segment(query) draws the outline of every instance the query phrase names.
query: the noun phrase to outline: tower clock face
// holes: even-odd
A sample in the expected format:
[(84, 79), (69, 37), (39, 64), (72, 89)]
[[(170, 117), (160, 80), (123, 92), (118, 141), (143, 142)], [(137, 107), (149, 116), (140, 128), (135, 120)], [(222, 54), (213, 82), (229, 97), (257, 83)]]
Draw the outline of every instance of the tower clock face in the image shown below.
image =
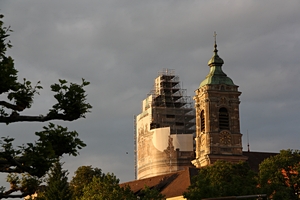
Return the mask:
[(231, 135), (229, 131), (221, 131), (220, 134), (220, 143), (226, 145), (230, 144), (231, 142)]

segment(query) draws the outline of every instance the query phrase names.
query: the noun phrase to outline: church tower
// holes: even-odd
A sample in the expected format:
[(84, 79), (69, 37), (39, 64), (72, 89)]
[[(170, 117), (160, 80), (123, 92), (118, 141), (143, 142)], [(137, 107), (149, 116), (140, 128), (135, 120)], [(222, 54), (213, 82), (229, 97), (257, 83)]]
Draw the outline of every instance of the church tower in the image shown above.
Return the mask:
[(214, 54), (208, 62), (208, 66), (210, 67), (210, 72), (202, 82), (197, 90), (195, 91), (196, 95), (194, 96), (196, 111), (196, 158), (191, 162), (198, 168), (212, 164), (218, 160), (223, 160), (233, 162), (246, 161), (247, 157), (242, 155), (242, 134), (240, 133), (239, 110), (239, 106), (240, 102), (239, 97), (242, 93), (238, 91), (238, 86), (234, 84), (232, 80), (223, 72), (222, 67), (224, 63), (223, 59), (219, 57), (216, 42), (216, 33), (215, 35)]
[(147, 178), (165, 174), (172, 172), (183, 170), (187, 167), (192, 167), (191, 161), (194, 159), (194, 141), (193, 139), (195, 135), (195, 111), (191, 97), (186, 94), (187, 90), (181, 88), (179, 77), (175, 74), (174, 70), (164, 69), (154, 81), (154, 86), (147, 98), (143, 100), (141, 113), (135, 118), (135, 147), (136, 153), (135, 157), (136, 161), (136, 173), (137, 179)]

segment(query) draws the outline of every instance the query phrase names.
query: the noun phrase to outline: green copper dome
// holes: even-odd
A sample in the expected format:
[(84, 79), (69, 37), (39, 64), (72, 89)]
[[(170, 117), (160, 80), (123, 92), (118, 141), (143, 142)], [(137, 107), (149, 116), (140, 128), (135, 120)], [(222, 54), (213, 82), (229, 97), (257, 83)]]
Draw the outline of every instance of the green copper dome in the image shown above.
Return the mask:
[(221, 66), (225, 63), (224, 62), (222, 58), (221, 59), (217, 53), (218, 52), (217, 47), (217, 46), (215, 43), (214, 48), (215, 48), (214, 50), (214, 54), (210, 60), (208, 62), (208, 66), (216, 65)]
[(222, 70), (222, 66), (224, 63), (223, 59), (219, 57), (220, 56), (216, 53), (218, 52), (217, 47), (216, 41), (215, 40), (214, 50), (214, 54), (212, 57), (208, 62), (208, 66), (210, 67), (210, 71), (208, 75), (206, 77), (201, 83), (199, 87), (199, 88), (203, 86), (209, 84), (213, 84), (211, 85), (217, 84), (234, 85), (234, 84), (231, 78), (227, 77), (227, 76)]

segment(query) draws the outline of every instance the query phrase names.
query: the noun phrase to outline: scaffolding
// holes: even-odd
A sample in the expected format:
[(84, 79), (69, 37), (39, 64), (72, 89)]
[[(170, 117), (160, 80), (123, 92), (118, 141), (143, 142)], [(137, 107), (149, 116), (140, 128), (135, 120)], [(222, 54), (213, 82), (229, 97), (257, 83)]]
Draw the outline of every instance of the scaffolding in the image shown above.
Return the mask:
[(135, 181), (137, 178), (137, 152), (136, 137), (136, 115), (134, 115), (134, 136), (133, 134), (134, 140), (134, 171)]
[(154, 89), (150, 92), (149, 97), (151, 94), (152, 100), (152, 120), (150, 125), (150, 129), (165, 127), (170, 127), (171, 134), (195, 134), (195, 111), (191, 97), (187, 96), (187, 89), (181, 89), (179, 78), (174, 72), (174, 70), (164, 69), (163, 71), (159, 72), (159, 74), (155, 81)]
[[(154, 87), (143, 101), (142, 104), (142, 112), (138, 115), (134, 117), (134, 141), (135, 145), (134, 149), (135, 163), (135, 178), (142, 178), (164, 173), (168, 173), (175, 170), (180, 170), (191, 165), (191, 160), (193, 159), (195, 147), (195, 143), (192, 141), (192, 137), (195, 137), (196, 128), (194, 103), (191, 97), (187, 96), (187, 90), (181, 88), (179, 77), (175, 75), (174, 70), (165, 69), (159, 73), (154, 82)], [(156, 134), (154, 142), (151, 133)], [(155, 149), (153, 141), (160, 149)], [(168, 140), (168, 144), (164, 143)], [(167, 129), (160, 129), (162, 128), (169, 128)], [(168, 145), (166, 146), (162, 147), (162, 145)]]

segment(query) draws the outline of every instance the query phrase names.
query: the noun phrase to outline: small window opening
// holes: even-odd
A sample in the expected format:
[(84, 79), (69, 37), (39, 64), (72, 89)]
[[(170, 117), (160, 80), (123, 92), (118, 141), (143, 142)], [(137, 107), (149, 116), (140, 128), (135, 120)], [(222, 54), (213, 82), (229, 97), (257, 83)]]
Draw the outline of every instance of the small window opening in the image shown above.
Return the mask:
[(204, 114), (204, 110), (202, 110), (200, 116), (200, 126), (201, 132), (205, 132), (205, 121)]

